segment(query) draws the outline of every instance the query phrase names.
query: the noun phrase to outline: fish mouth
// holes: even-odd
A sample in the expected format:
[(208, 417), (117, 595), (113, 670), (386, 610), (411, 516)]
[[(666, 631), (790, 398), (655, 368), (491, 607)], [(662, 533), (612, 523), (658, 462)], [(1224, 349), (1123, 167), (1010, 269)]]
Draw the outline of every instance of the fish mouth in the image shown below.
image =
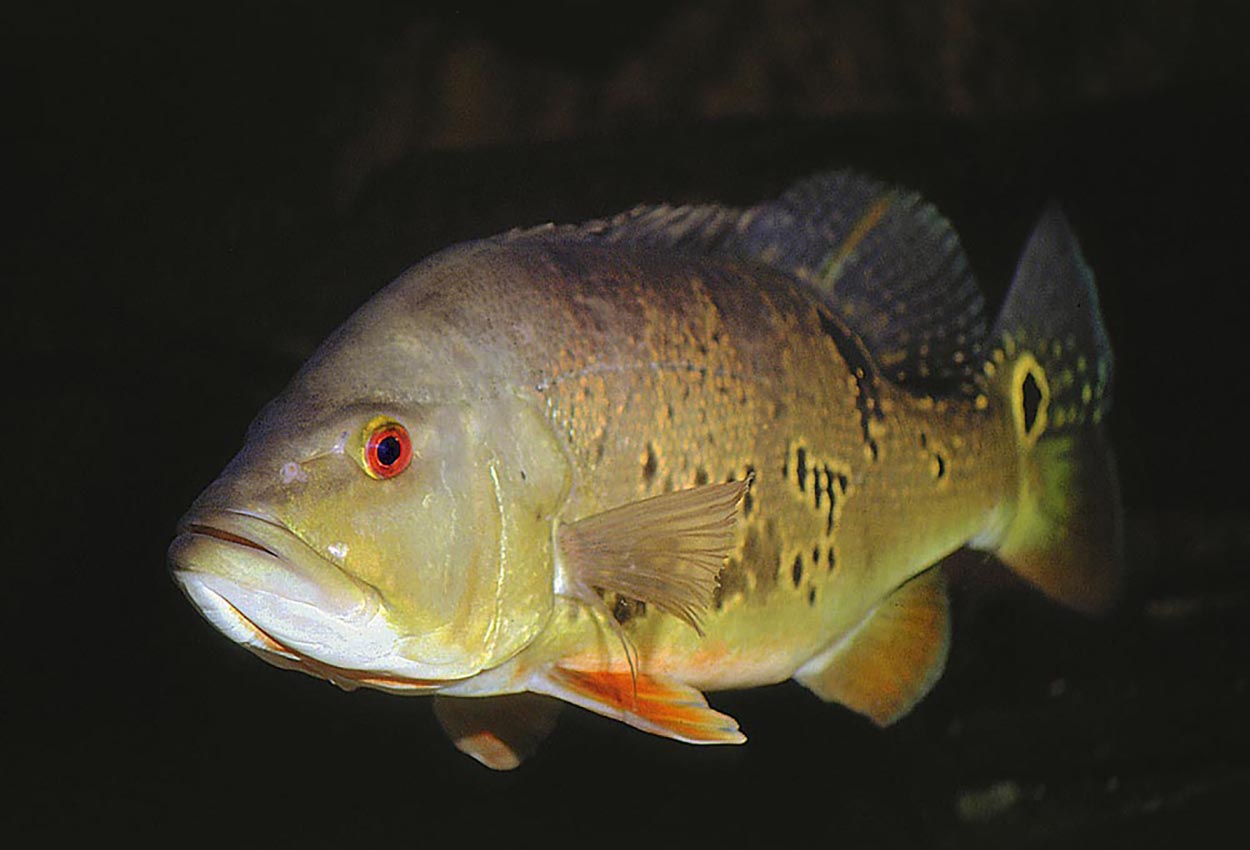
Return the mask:
[(228, 531), (199, 523), (192, 522), (185, 525), (185, 532), (219, 539), (229, 543), (259, 550), (273, 557), (278, 557), (277, 553), (250, 539)]
[(448, 682), (429, 676), (424, 666), (402, 655), (403, 639), (386, 618), (381, 597), (373, 587), (352, 577), (316, 551), (285, 526), (259, 512), (231, 509), (184, 517), (170, 546), (169, 559), (173, 578), (201, 614), (219, 631), (276, 666), (303, 671), (350, 689), (361, 685), (404, 692), (435, 690)]

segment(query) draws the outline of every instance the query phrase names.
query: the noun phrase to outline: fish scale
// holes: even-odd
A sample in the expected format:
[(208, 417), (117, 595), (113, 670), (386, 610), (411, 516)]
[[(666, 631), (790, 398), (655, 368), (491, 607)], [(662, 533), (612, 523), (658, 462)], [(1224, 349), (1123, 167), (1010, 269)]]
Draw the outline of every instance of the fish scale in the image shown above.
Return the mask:
[[(962, 495), (947, 508), (936, 493), (963, 479), (964, 452), (945, 451), (946, 474), (938, 479), (916, 435), (950, 426), (933, 418), (933, 410), (898, 393), (862, 403), (867, 382), (842, 352), (850, 345), (858, 362), (857, 340), (834, 326), (809, 288), (758, 264), (725, 259), (693, 265), (687, 257), (615, 246), (611, 251), (582, 250), (574, 274), (560, 268), (558, 247), (535, 264), (558, 277), (556, 288), (572, 306), (590, 298), (609, 305), (618, 322), (609, 329), (573, 306), (559, 311), (567, 335), (580, 346), (562, 350), (544, 373), (541, 395), (551, 420), (577, 462), (576, 487), (568, 508), (571, 519), (708, 480), (739, 480), (753, 470), (752, 506), (720, 579), (720, 606), (706, 616), (704, 639), (652, 609), (631, 619), (627, 628), (642, 661), (704, 689), (784, 681), (806, 659), (861, 618), (921, 563), (928, 565), (970, 536), (1008, 483), (1002, 475), (984, 475), (976, 501)], [(899, 542), (882, 543), (863, 556), (841, 538), (870, 539), (875, 512), (906, 516), (914, 503), (923, 503), (930, 523), (953, 526), (912, 553), (888, 554)], [(943, 406), (945, 414), (957, 410), (966, 432), (1006, 441), (1008, 434), (993, 430), (998, 414), (967, 401)], [(818, 570), (811, 551), (834, 552), (835, 570)], [(895, 412), (869, 435), (865, 416), (881, 422), (883, 405)], [(654, 280), (672, 281), (660, 290), (670, 297), (652, 298)], [(766, 299), (743, 300), (742, 291), (767, 291)], [(741, 672), (748, 663), (755, 668), (749, 680)]]
[(992, 328), (953, 227), (918, 196), (851, 173), (811, 177), (780, 197), (749, 208), (644, 206), (598, 222), (521, 230), (447, 249), (406, 271), (335, 331), (251, 425), (243, 449), (184, 516), (169, 553), (174, 578), (212, 625), (268, 662), (330, 680), (405, 694), (434, 693), (435, 714), (457, 747), (493, 769), (513, 769), (539, 745), (564, 703), (599, 712), (643, 731), (693, 743), (742, 743), (738, 722), (710, 706), (703, 692), (768, 684), (792, 677), (822, 698), (889, 725), (923, 699), (944, 668), (952, 631), (942, 558), (963, 546), (989, 552), (1051, 597), (1081, 611), (1098, 614), (1116, 599), (1122, 560), (1118, 484), (1101, 426), (1109, 408), (1112, 360), (1091, 275), (1063, 215), (1048, 208), (1028, 240), (1005, 304)]

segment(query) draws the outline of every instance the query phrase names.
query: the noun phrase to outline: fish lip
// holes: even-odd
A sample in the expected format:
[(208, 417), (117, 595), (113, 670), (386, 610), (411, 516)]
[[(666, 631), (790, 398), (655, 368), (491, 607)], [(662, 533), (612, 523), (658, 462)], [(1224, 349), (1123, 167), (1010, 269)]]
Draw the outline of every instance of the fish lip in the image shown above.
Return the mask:
[(349, 622), (360, 622), (375, 615), (381, 604), (377, 589), (358, 580), (331, 559), (325, 557), (290, 528), (265, 513), (247, 509), (214, 507), (210, 510), (192, 511), (180, 520), (168, 552), (168, 563), (175, 580), (186, 589), (185, 577), (197, 575), (207, 582), (229, 581), (243, 588), (270, 593), (289, 600), (319, 607)]
[[(191, 535), (211, 537), (229, 544), (255, 549), (279, 560), (290, 560), (272, 544), (273, 535), (279, 535), (303, 543), (293, 531), (272, 517), (257, 511), (233, 508), (226, 508), (203, 514), (189, 514), (180, 520), (176, 529), (176, 536)], [(256, 530), (267, 528), (272, 530), (269, 534), (271, 541), (269, 546), (257, 539)], [(305, 544), (307, 549), (322, 560), (332, 564)]]
[[(319, 609), (335, 615), (349, 629), (378, 632), (374, 625), (381, 622), (382, 597), (375, 587), (356, 578), (319, 553), (292, 530), (270, 516), (255, 510), (215, 507), (210, 510), (194, 510), (179, 521), (168, 555), (171, 574), (176, 584), (215, 628), (272, 664), (309, 673), (347, 687), (361, 686), (404, 693), (431, 692), (454, 680), (430, 677), (420, 670), (374, 669), (368, 663), (392, 656), (394, 633), (382, 635), (393, 642), (390, 647), (373, 644), (380, 653), (334, 659), (306, 647), (300, 640), (275, 629), (254, 614), (266, 609), (239, 602), (258, 595), (281, 600), (305, 611)], [(296, 579), (269, 584), (264, 576), (279, 573), (288, 574)], [(330, 580), (331, 588), (315, 584), (318, 576)], [(248, 563), (257, 565), (260, 581), (255, 581)], [(231, 567), (241, 563), (246, 567), (241, 573)]]

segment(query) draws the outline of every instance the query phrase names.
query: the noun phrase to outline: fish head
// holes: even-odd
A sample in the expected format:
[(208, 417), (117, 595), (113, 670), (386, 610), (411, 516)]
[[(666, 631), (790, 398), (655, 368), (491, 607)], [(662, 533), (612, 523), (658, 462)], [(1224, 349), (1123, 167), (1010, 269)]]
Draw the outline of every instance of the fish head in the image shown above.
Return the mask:
[(553, 608), (553, 518), (568, 489), (567, 463), (538, 410), (507, 394), (471, 402), (358, 401), (327, 406), (325, 399), (296, 390), (272, 403), (250, 427), (245, 446), (182, 518), (169, 555), (175, 580), (214, 627), (276, 665), (303, 670), (349, 688), (361, 685), (400, 691), (434, 690), (501, 664), (534, 639)]

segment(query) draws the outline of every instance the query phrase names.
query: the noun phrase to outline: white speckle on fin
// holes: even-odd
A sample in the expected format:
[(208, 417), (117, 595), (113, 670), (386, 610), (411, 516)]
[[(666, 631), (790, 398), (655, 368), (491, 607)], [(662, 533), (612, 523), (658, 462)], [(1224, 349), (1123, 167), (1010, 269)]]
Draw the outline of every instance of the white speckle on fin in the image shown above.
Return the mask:
[(944, 577), (940, 568), (933, 568), (904, 584), (883, 600), (851, 633), (801, 667), (794, 678), (826, 701), (842, 703), (884, 727), (898, 720), (928, 693), (943, 671), (949, 649), (950, 631), (949, 608)]

